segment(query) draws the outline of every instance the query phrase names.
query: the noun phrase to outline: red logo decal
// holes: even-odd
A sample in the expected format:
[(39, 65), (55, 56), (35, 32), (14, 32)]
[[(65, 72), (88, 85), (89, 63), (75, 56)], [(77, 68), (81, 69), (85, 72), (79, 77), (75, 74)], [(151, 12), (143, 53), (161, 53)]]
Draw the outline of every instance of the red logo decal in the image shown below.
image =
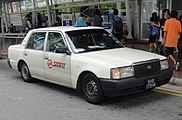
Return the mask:
[(53, 66), (52, 60), (49, 59), (47, 62), (48, 68), (50, 68), (50, 70)]
[(56, 67), (65, 68), (66, 67), (66, 63), (60, 62), (54, 62), (54, 65), (52, 65)]

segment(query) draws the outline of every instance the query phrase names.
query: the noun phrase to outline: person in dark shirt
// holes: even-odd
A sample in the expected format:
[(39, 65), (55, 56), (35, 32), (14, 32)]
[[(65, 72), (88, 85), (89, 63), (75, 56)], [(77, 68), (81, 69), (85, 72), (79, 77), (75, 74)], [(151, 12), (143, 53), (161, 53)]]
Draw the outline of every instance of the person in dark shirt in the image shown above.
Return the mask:
[(164, 37), (164, 31), (163, 30), (165, 22), (169, 17), (170, 11), (169, 9), (164, 9), (162, 12), (162, 18), (160, 20), (160, 27), (162, 31), (162, 32), (161, 36), (163, 40)]
[(112, 21), (112, 26), (111, 31), (114, 37), (115, 37), (119, 40), (121, 41), (123, 33), (123, 22), (121, 18), (121, 17), (118, 16), (119, 12), (117, 9), (114, 9), (113, 14), (114, 15)]
[[(179, 20), (181, 24), (181, 29), (182, 27), (182, 14), (179, 18)], [(182, 40), (182, 31), (180, 35), (179, 42), (181, 42)]]
[[(150, 52), (152, 52), (152, 48), (154, 45), (155, 49), (157, 48), (156, 41), (157, 35), (153, 35), (152, 30), (153, 32), (153, 29), (158, 28), (155, 26), (157, 26), (155, 22), (155, 18), (153, 17), (150, 18), (150, 23), (148, 25), (148, 30), (150, 33), (149, 38), (149, 42)], [(158, 30), (159, 29), (157, 29), (157, 30)]]
[(154, 12), (153, 11), (152, 16), (154, 19), (154, 23), (157, 25), (161, 24), (159, 23), (159, 19), (156, 12)]
[[(157, 12), (153, 12), (152, 15), (151, 19), (152, 18), (154, 20), (152, 25), (158, 29), (158, 33), (160, 31), (160, 25), (159, 18), (157, 14)], [(156, 35), (158, 36), (155, 36), (155, 42), (156, 46), (158, 46), (158, 44), (159, 34)], [(158, 47), (155, 47), (155, 50), (157, 53)], [(154, 44), (154, 46), (155, 46), (155, 45)]]
[(93, 26), (97, 26), (102, 27), (103, 18), (102, 18), (100, 14), (100, 10), (98, 9), (97, 10), (96, 8), (95, 15), (92, 19), (91, 25)]
[(37, 26), (35, 27), (39, 28), (42, 28), (42, 18), (40, 13), (37, 13), (37, 18), (38, 22), (37, 20)]

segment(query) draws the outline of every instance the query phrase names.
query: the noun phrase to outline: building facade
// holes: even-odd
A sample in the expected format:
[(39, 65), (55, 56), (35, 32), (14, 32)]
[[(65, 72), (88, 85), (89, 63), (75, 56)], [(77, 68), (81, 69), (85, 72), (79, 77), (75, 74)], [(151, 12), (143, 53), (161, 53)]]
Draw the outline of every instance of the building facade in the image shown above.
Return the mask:
[(182, 14), (182, 10), (179, 3), (179, 0), (2, 0), (1, 5), (1, 10), (0, 14), (1, 20), (2, 32), (9, 32), (8, 30), (11, 24), (15, 25), (18, 32), (23, 32), (26, 26), (25, 16), (29, 13), (32, 17), (32, 26), (36, 27), (37, 24), (40, 19), (37, 19), (37, 15), (41, 15), (41, 21), (44, 27), (45, 25), (54, 26), (57, 22), (57, 18), (61, 18), (61, 23), (63, 26), (72, 25), (78, 20), (85, 20), (87, 16), (93, 17), (95, 9), (100, 9), (104, 22), (103, 23), (104, 28), (110, 30), (111, 26), (112, 14), (113, 8), (117, 8), (119, 11), (119, 16), (121, 16), (128, 29), (129, 33), (127, 37), (137, 39), (147, 39), (148, 37), (147, 24), (149, 23), (149, 19), (152, 13), (153, 12), (157, 12), (160, 18), (161, 17), (163, 9), (167, 8), (171, 10), (176, 8), (179, 12), (179, 14)]

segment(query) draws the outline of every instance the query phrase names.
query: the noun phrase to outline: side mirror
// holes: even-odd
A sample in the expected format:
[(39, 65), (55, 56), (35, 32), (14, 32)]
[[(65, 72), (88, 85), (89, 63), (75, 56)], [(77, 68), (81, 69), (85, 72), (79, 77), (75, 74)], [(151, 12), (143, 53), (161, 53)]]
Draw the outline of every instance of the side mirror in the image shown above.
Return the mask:
[(71, 55), (71, 53), (68, 49), (67, 47), (60, 47), (56, 48), (56, 49), (55, 53), (66, 53), (67, 55)]

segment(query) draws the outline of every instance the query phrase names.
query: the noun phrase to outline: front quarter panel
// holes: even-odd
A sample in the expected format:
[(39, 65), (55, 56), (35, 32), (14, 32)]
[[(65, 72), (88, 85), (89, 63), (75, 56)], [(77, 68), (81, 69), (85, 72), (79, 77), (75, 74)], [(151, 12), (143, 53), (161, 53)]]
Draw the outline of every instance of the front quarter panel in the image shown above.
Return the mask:
[(79, 77), (82, 72), (90, 72), (97, 76), (95, 77), (101, 78), (105, 78), (110, 79), (110, 69), (114, 67), (117, 67), (103, 61), (100, 61), (96, 60), (98, 61), (88, 59), (83, 57), (79, 57), (79, 55), (74, 55), (72, 56), (71, 65), (71, 73), (72, 83), (74, 84), (72, 84), (75, 89), (76, 87), (77, 81)]

